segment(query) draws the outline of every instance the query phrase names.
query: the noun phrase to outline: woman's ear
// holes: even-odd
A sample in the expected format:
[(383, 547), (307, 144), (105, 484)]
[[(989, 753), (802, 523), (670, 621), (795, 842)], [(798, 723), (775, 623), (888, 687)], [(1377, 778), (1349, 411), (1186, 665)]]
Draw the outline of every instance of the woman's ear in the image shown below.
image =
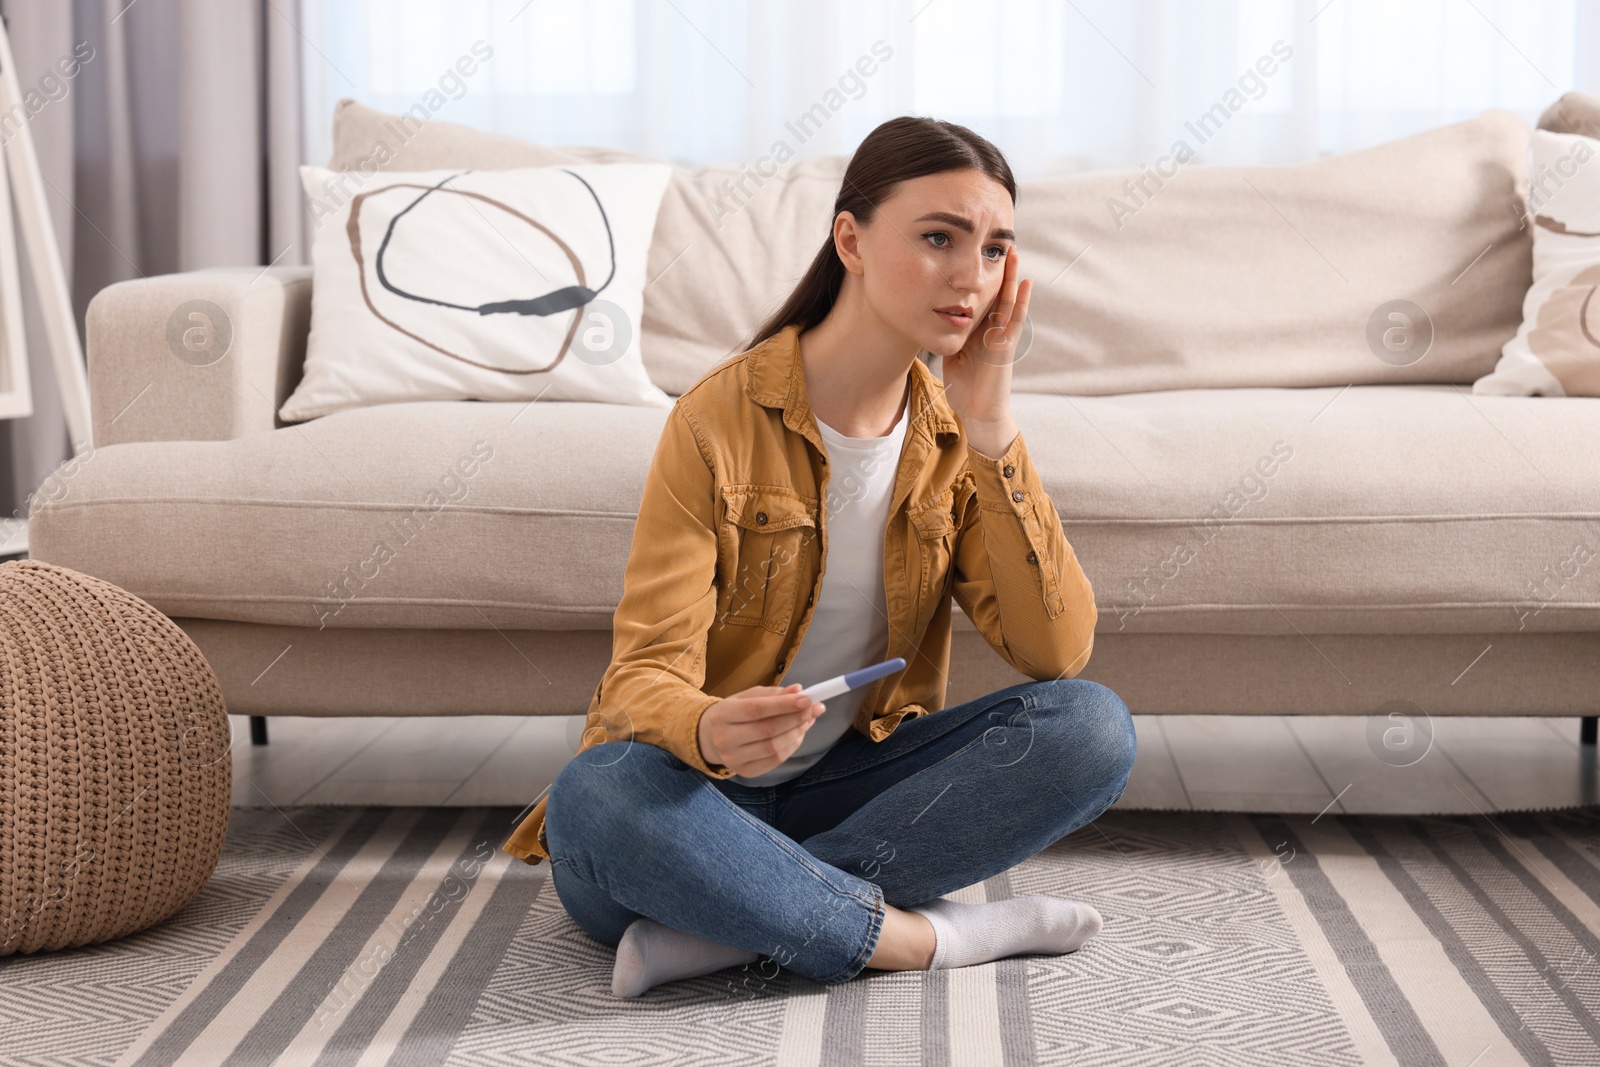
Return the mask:
[(836, 215), (833, 228), (835, 250), (847, 272), (859, 275), (863, 273), (860, 250), (861, 228), (852, 211), (844, 210)]

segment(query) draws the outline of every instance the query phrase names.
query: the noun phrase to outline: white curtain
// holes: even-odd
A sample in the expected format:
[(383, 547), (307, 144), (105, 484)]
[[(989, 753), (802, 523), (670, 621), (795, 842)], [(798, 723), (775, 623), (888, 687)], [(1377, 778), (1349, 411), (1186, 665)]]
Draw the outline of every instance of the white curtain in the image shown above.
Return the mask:
[[(1595, 4), (1564, 0), (763, 0), (304, 0), (306, 39), (306, 156), (319, 164), (330, 157), (330, 113), (341, 96), (397, 113), (422, 105), (430, 116), (552, 144), (608, 144), (692, 165), (716, 161), (756, 161), (782, 140), (800, 155), (847, 153), (878, 123), (899, 113), (925, 114), (966, 124), (998, 143), (1021, 178), (1070, 170), (1153, 164), (1182, 139), (1200, 163), (1284, 164), (1354, 150), (1504, 106), (1532, 120), (1567, 89), (1595, 90), (1600, 31)], [(452, 67), (478, 43), (493, 54), (466, 76)]]

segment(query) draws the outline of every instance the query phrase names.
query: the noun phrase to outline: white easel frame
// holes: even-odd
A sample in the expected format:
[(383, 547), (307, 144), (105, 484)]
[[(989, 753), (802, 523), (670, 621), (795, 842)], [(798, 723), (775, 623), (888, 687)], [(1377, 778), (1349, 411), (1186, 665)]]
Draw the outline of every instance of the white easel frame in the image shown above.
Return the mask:
[[(91, 408), (83, 354), (70, 295), (52, 225), (33, 140), (5, 20), (0, 15), (0, 121), (16, 113), (26, 116), (8, 139), (0, 126), (0, 245), (0, 419), (26, 418), (34, 413), (25, 333), (17, 243), (13, 220), (13, 205), (24, 237), (74, 455), (80, 456), (92, 448)], [(27, 520), (25, 515), (17, 525), (8, 520), (0, 530), (0, 553), (6, 556), (28, 552)]]
[[(33, 408), (24, 326), (17, 244), (11, 208), (15, 205), (41, 305), (42, 316), (74, 454), (80, 454), (92, 447), (90, 401), (83, 356), (70, 295), (44, 193), (44, 184), (29, 126), (25, 119), (10, 138), (0, 143), (4, 164), (0, 171), (0, 419), (31, 416)], [(6, 24), (0, 18), (0, 119), (10, 114), (23, 100)]]

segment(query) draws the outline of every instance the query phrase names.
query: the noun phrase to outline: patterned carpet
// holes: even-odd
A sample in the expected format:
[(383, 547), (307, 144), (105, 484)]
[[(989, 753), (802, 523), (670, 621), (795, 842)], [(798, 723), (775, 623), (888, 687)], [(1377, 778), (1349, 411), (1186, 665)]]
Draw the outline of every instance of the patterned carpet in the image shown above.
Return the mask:
[(567, 918), (548, 880), (549, 864), (530, 867), (497, 850), (518, 808), (307, 808), (235, 809), (220, 867), (197, 899), (165, 924), (120, 941), (62, 953), (0, 960), (0, 1060), (7, 1064), (733, 1064), (1126, 1064), (1467, 1065), (1600, 1064), (1600, 809), (1463, 817), (1284, 816), (1115, 810), (1011, 871), (950, 896), (973, 902), (1038, 892), (1087, 899), (1107, 917), (1100, 936), (1074, 955), (1020, 957), (948, 972), (868, 972), (833, 988), (757, 965), (658, 987), (635, 1001), (610, 996), (611, 953)]

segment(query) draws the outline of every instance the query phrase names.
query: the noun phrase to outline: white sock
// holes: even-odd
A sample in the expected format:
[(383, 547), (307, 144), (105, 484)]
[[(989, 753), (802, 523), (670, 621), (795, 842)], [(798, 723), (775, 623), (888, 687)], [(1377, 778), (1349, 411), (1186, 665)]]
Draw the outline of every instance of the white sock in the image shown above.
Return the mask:
[(1033, 895), (975, 905), (938, 898), (907, 910), (926, 916), (934, 928), (937, 942), (930, 969), (962, 967), (981, 964), (1011, 956), (1029, 954), (1061, 954), (1075, 951), (1100, 931), (1104, 921), (1097, 909), (1086, 903), (1042, 895)]
[(759, 953), (707, 940), (696, 935), (641, 917), (629, 925), (617, 946), (612, 988), (616, 997), (637, 997), (659, 983), (703, 975), (728, 967), (754, 962), (762, 957)]

